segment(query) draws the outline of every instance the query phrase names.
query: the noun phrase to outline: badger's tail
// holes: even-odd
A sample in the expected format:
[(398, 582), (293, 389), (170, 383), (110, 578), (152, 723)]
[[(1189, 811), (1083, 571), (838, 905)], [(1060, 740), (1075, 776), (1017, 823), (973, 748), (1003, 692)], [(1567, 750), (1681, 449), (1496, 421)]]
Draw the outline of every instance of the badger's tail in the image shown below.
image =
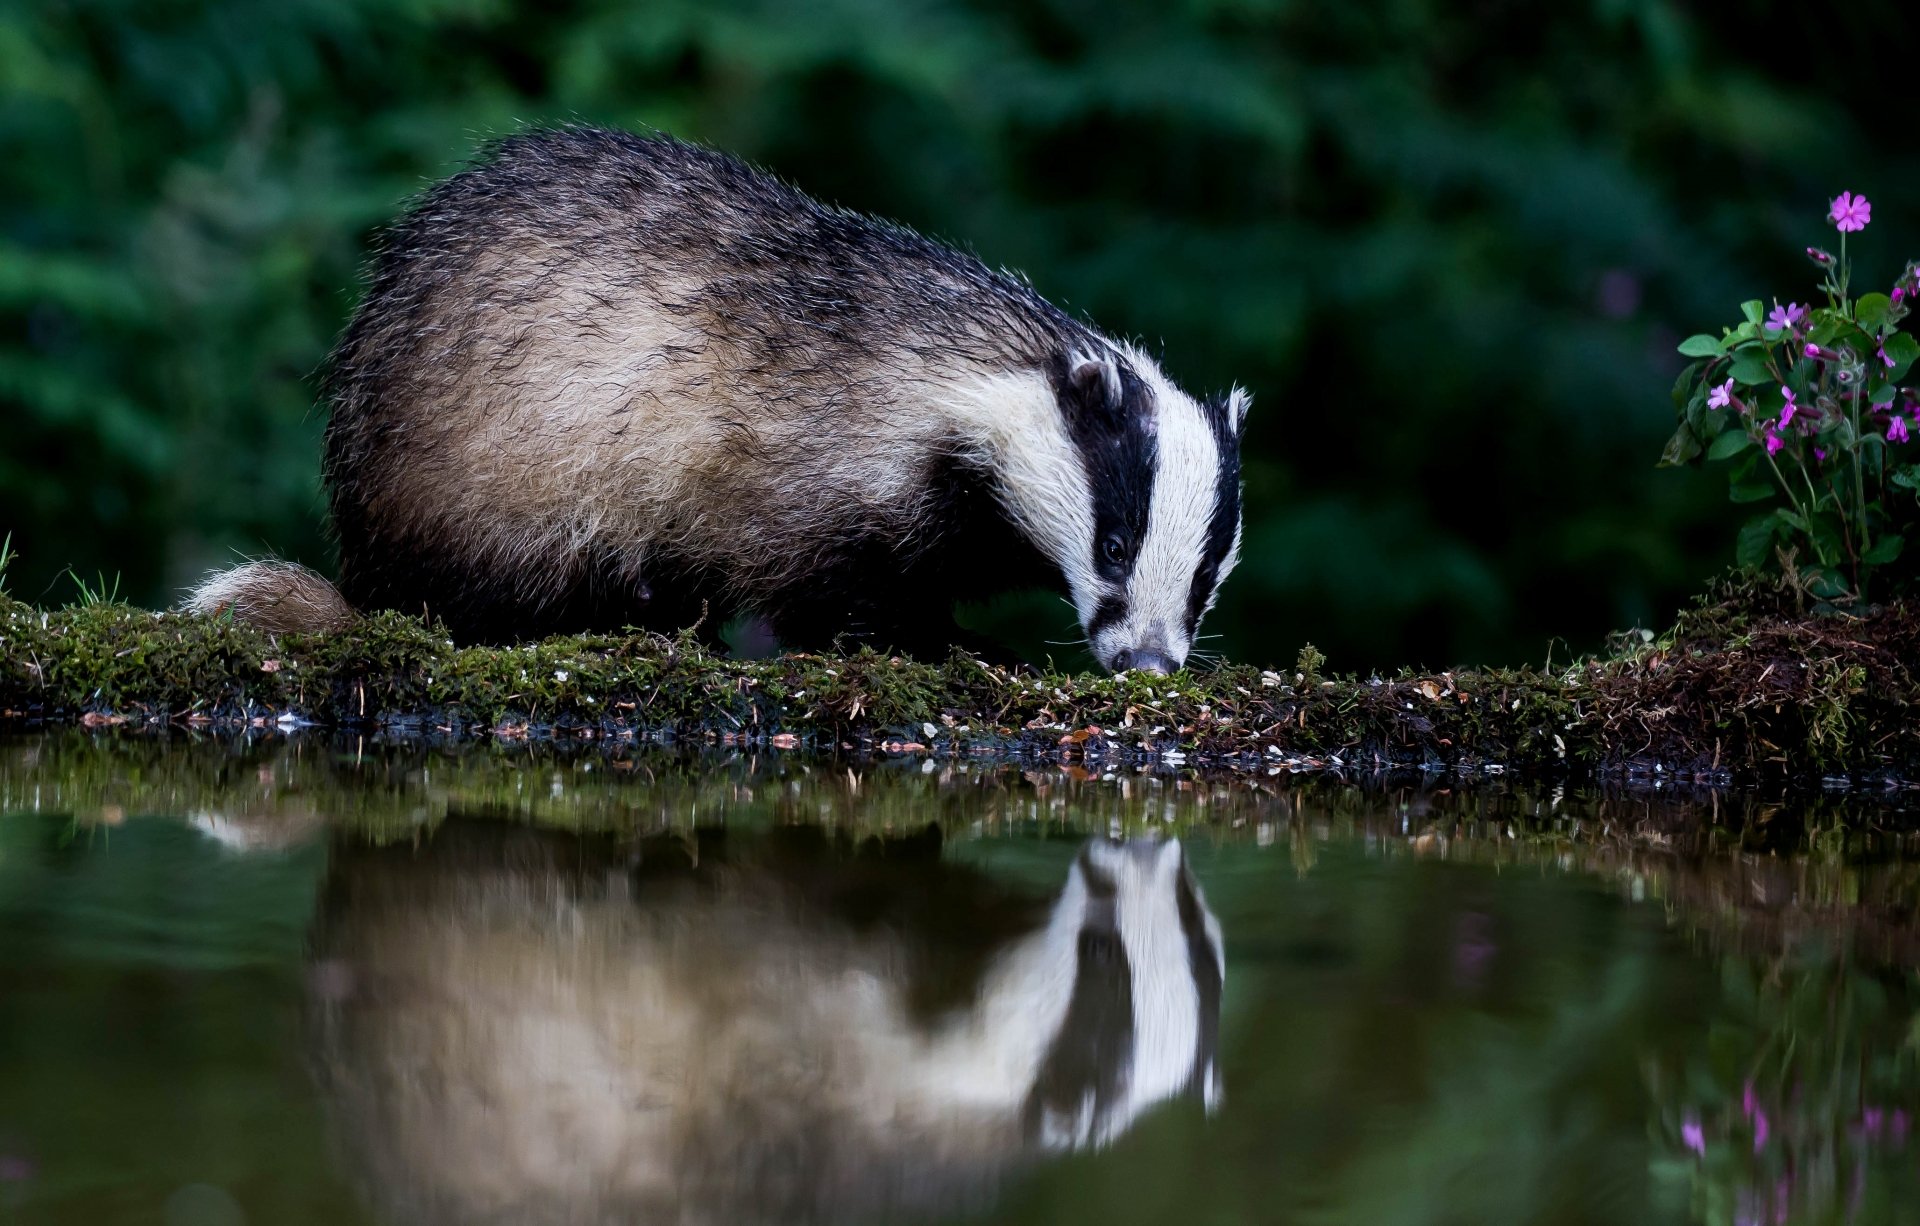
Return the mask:
[(184, 612), (213, 616), (230, 615), (236, 620), (272, 633), (338, 631), (352, 624), (358, 616), (331, 582), (312, 570), (296, 564), (264, 559), (212, 574), (188, 595), (181, 607)]

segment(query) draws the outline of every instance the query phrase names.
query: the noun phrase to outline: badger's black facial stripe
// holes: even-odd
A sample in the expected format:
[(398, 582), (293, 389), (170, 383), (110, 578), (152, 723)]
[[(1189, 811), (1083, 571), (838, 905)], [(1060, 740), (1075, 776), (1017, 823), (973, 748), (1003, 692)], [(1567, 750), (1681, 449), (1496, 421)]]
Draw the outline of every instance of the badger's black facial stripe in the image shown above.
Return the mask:
[(1218, 582), (1219, 570), (1232, 548), (1240, 516), (1240, 464), (1238, 439), (1234, 431), (1229, 397), (1222, 397), (1204, 402), (1205, 414), (1214, 433), (1220, 459), (1212, 513), (1209, 523), (1203, 557), (1196, 568), (1190, 593), (1187, 617), (1187, 634), (1193, 635)]
[(1117, 883), (1109, 872), (1095, 863), (1083, 853), (1080, 859), (1080, 868), (1085, 888), (1091, 900), (1105, 903), (1110, 915), (1113, 901), (1117, 896)]
[(1178, 878), (1177, 903), (1182, 930), (1187, 942), (1190, 970), (1197, 992), (1199, 1029), (1194, 1062), (1189, 1085), (1189, 1092), (1204, 1093), (1207, 1071), (1217, 1058), (1220, 1005), (1224, 976), (1216, 952), (1208, 935), (1200, 904), (1187, 871), (1183, 868)]
[[(1153, 429), (1151, 396), (1146, 384), (1117, 358), (1108, 358), (1114, 363), (1119, 396), (1113, 400), (1100, 380), (1075, 382), (1071, 377), (1075, 356), (1058, 354), (1049, 373), (1070, 436), (1085, 465), (1094, 512), (1094, 533), (1091, 562), (1095, 573), (1113, 584), (1125, 585), (1147, 528), (1153, 490), (1158, 446)], [(1116, 536), (1123, 548), (1117, 561), (1108, 558), (1102, 542)]]
[(1088, 639), (1092, 640), (1103, 630), (1123, 619), (1127, 611), (1127, 603), (1123, 598), (1115, 596), (1102, 599), (1096, 607), (1093, 617), (1089, 620), (1086, 630)]
[(1088, 893), (1088, 909), (1077, 939), (1075, 977), (1065, 1017), (1041, 1064), (1023, 1110), (1025, 1130), (1030, 1137), (1043, 1137), (1049, 1120), (1077, 1121), (1091, 1099), (1095, 1120), (1103, 1119), (1124, 1098), (1133, 1043), (1133, 973), (1116, 925), (1117, 886), (1112, 877), (1083, 854), (1079, 863)]

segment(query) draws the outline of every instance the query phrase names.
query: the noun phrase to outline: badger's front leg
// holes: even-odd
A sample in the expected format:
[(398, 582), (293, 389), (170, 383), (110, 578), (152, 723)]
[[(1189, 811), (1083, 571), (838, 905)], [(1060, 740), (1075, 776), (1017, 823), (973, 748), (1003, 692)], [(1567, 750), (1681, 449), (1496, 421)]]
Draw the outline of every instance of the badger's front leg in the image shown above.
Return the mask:
[(943, 662), (955, 647), (993, 662), (1009, 666), (1023, 662), (990, 639), (960, 627), (953, 617), (954, 597), (949, 593), (894, 591), (895, 599), (882, 599), (879, 593), (863, 596), (842, 595), (787, 605), (768, 619), (782, 649), (818, 651), (864, 645), (934, 663)]

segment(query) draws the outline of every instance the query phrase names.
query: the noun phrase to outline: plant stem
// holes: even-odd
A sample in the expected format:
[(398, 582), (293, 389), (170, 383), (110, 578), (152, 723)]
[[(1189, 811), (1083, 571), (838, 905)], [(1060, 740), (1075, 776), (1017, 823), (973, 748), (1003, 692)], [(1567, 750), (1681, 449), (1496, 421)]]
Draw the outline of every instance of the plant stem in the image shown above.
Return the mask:
[[(1850, 558), (1854, 565), (1852, 578), (1855, 589), (1859, 587), (1858, 559), (1872, 547), (1866, 517), (1864, 494), (1864, 474), (1861, 456), (1861, 400), (1866, 388), (1864, 357), (1860, 384), (1849, 399), (1848, 412), (1852, 427), (1853, 442), (1850, 448), (1854, 478), (1854, 513), (1857, 519), (1859, 547)], [(1848, 298), (1850, 283), (1850, 266), (1847, 255), (1847, 231), (1841, 230), (1839, 264), (1841, 301), (1845, 316), (1851, 322), (1858, 323), (1855, 305)]]
[[(1860, 554), (1865, 554), (1871, 547), (1864, 497), (1864, 476), (1861, 456), (1862, 444), (1860, 439), (1861, 419), (1860, 405), (1863, 395), (1857, 392), (1852, 398), (1851, 404), (1854, 440), (1852, 450), (1854, 473), (1856, 510), (1859, 526)], [(1856, 565), (1855, 586), (1860, 582)]]
[(1808, 527), (1807, 535), (1814, 545), (1817, 556), (1818, 550), (1817, 541), (1813, 539), (1811, 531), (1811, 521), (1799, 502), (1790, 485), (1775, 461), (1773, 455), (1764, 451), (1764, 444), (1762, 444), (1765, 458), (1776, 479), (1777, 483), (1792, 505), (1795, 512)]

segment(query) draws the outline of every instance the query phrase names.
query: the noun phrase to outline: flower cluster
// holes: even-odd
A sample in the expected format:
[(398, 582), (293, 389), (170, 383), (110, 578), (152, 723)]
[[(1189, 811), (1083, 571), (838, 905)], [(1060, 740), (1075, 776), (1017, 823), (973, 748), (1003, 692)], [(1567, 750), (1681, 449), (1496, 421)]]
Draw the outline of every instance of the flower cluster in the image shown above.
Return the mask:
[(1778, 559), (1790, 577), (1818, 597), (1835, 600), (1859, 599), (1876, 572), (1898, 586), (1920, 557), (1905, 551), (1906, 536), (1920, 534), (1920, 388), (1903, 383), (1920, 357), (1920, 341), (1900, 327), (1920, 292), (1920, 263), (1909, 263), (1887, 293), (1851, 294), (1847, 236), (1864, 230), (1873, 220), (1868, 198), (1845, 191), (1830, 202), (1827, 219), (1840, 234), (1839, 255), (1811, 246), (1807, 256), (1823, 274), (1824, 303), (1750, 301), (1742, 305), (1743, 322), (1721, 334), (1689, 337), (1679, 351), (1694, 359), (1674, 388), (1679, 426), (1661, 462), (1730, 461), (1733, 501), (1775, 503), (1743, 527), (1736, 552), (1742, 566), (1757, 567)]

